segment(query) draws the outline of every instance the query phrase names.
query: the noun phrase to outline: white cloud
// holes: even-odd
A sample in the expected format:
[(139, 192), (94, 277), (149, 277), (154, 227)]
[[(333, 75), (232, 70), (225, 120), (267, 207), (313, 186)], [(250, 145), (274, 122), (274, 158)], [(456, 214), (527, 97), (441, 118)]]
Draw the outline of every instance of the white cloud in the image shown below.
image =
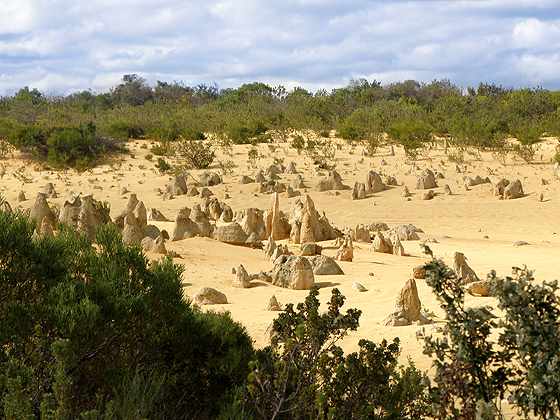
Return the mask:
[(534, 51), (557, 51), (560, 46), (560, 20), (551, 21), (547, 22), (543, 22), (538, 19), (532, 18), (523, 21), (515, 25), (512, 36), (515, 44), (518, 48), (525, 48)]

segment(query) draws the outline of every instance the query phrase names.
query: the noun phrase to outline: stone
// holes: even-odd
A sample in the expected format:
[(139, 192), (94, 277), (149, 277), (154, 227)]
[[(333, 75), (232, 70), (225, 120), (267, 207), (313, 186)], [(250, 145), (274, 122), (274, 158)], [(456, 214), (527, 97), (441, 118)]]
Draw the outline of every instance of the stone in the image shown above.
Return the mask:
[(250, 286), (250, 279), (248, 274), (246, 270), (241, 263), (236, 269), (235, 278), (232, 284), (232, 287), (241, 288), (249, 288)]
[(380, 175), (374, 171), (370, 171), (367, 175), (365, 185), (366, 189), (366, 193), (369, 194), (380, 192), (385, 190), (386, 186), (384, 185)]
[(418, 232), (423, 233), (423, 230), (411, 224), (399, 224), (401, 225), (396, 225), (392, 227), (389, 231), (392, 237), (398, 236), (401, 241), (419, 240)]
[(419, 189), (421, 190), (428, 189), (437, 188), (438, 186), (436, 182), (434, 173), (428, 168), (426, 168), (422, 173), (416, 184), (415, 189)]
[(238, 222), (241, 226), (244, 232), (248, 235), (255, 233), (260, 240), (266, 238), (266, 228), (264, 220), (264, 216), (263, 211), (256, 208), (246, 208), (248, 209), (236, 213), (234, 220)]
[(290, 174), (296, 174), (298, 173), (296, 169), (295, 165), (293, 161), (290, 161), (287, 166), (285, 170), (285, 173)]
[(430, 200), (434, 198), (436, 194), (435, 194), (434, 190), (429, 190), (429, 191), (425, 193), (421, 196), (421, 200)]
[(238, 183), (244, 185), (242, 184), (254, 183), (255, 181), (255, 180), (246, 175), (244, 175), (239, 179)]
[(204, 287), (197, 292), (193, 297), (193, 302), (196, 304), (201, 305), (228, 304), (226, 295), (222, 293), (215, 289), (208, 287)]
[(300, 196), (301, 194), (301, 192), (300, 191), (296, 191), (290, 186), (288, 186), (284, 195), (285, 198), (292, 198), (296, 196)]
[(234, 221), (227, 225), (218, 226), (212, 231), (211, 238), (222, 242), (234, 245), (245, 245), (249, 235), (246, 234), (239, 223)]
[(269, 236), (267, 243), (267, 244), (264, 250), (265, 258), (267, 260), (271, 260), (273, 255), (273, 254), (277, 247), (277, 245), (274, 240), (270, 237)]
[(322, 192), (329, 190), (343, 190), (350, 188), (342, 183), (342, 179), (339, 173), (335, 171), (330, 171), (327, 179), (322, 179), (315, 187), (315, 191)]
[(316, 275), (344, 275), (343, 271), (336, 261), (332, 258), (324, 255), (319, 255), (308, 258), (313, 268), (313, 273)]
[(517, 179), (511, 183), (504, 188), (504, 190), (503, 195), (504, 199), (513, 199), (521, 197), (524, 194), (521, 182), (519, 179)]
[(8, 201), (4, 201), (0, 206), (0, 212), (12, 211), (12, 208)]
[(147, 217), (148, 221), (166, 222), (169, 221), (160, 211), (155, 208), (150, 208), (147, 214)]
[(357, 282), (353, 282), (351, 285), (352, 288), (360, 292), (366, 292), (367, 290), (363, 285)]
[(174, 177), (170, 184), (167, 185), (164, 191), (164, 197), (167, 193), (167, 195), (172, 197), (181, 195), (186, 194), (187, 190), (187, 186), (186, 179), (184, 174), (181, 174)]
[(199, 195), (199, 197), (204, 198), (204, 197), (208, 197), (213, 195), (213, 193), (209, 188), (205, 187), (203, 187), (200, 192)]
[(310, 262), (307, 258), (299, 256), (288, 256), (282, 255), (274, 261), (271, 276), (273, 285), (281, 287), (299, 290), (309, 290), (314, 283), (314, 276), (313, 269)]
[(300, 242), (305, 243), (315, 242), (315, 240), (310, 214), (306, 212), (303, 216), (301, 223), (300, 234)]
[(493, 191), (493, 195), (495, 196), (499, 196), (503, 197), (504, 192), (505, 188), (509, 185), (510, 181), (506, 179), (502, 179), (494, 186)]
[(297, 174), (295, 179), (294, 179), (290, 185), (292, 188), (303, 189), (301, 188), (306, 188), (302, 177), (301, 174)]
[(45, 193), (46, 193), (48, 198), (57, 198), (58, 196), (55, 190), (54, 185), (50, 182), (48, 182), (43, 189)]
[(461, 280), (462, 284), (466, 284), (474, 282), (480, 280), (472, 268), (466, 263), (467, 257), (463, 253), (459, 252), (455, 252), (453, 262), (453, 268), (459, 280)]
[(421, 302), (419, 298), (416, 283), (414, 279), (409, 279), (399, 293), (396, 300), (395, 306), (393, 312), (380, 324), (387, 326), (401, 326), (415, 324), (426, 324), (430, 322), (421, 312)]
[(410, 197), (411, 195), (407, 186), (403, 186), (403, 190), (401, 194), (403, 198), (404, 197)]
[(17, 200), (18, 202), (22, 202), (26, 200), (26, 197), (24, 191), (20, 190), (19, 194), (18, 192)]
[(147, 225), (141, 228), (141, 229), (143, 237), (149, 237), (154, 240), (158, 238), (162, 233), (157, 226), (153, 225)]
[(394, 146), (392, 145), (390, 145), (389, 152), (389, 156), (395, 156)]
[(301, 256), (308, 256), (321, 255), (322, 251), (322, 247), (319, 245), (313, 242), (308, 242), (300, 245)]
[(389, 238), (385, 238), (385, 237), (381, 231), (378, 231), (374, 239), (373, 239), (371, 248), (374, 252), (387, 253), (392, 254), (393, 250), (392, 244)]
[(469, 283), (465, 286), (465, 290), (469, 293), (476, 296), (481, 296), (485, 297), (490, 296), (490, 293), (493, 281), (488, 279), (484, 280), (476, 281)]
[(199, 195), (200, 193), (196, 187), (192, 187), (188, 188), (185, 195), (188, 197), (200, 196)]
[(268, 311), (282, 311), (281, 307), (276, 298), (275, 295), (272, 295), (272, 296), (268, 303), (267, 308)]
[(167, 251), (165, 245), (163, 236), (160, 235), (154, 239), (150, 236), (146, 236), (142, 239), (141, 244), (143, 250), (159, 254), (166, 255)]
[(364, 183), (360, 183), (356, 182), (354, 186), (351, 190), (349, 195), (349, 199), (365, 199), (366, 197), (366, 187)]
[(356, 242), (371, 243), (371, 236), (369, 232), (365, 227), (363, 224), (360, 224), (356, 226), (354, 234), (354, 239)]
[(425, 279), (424, 269), (424, 265), (420, 265), (418, 266), (413, 267), (413, 278), (416, 279)]
[(205, 172), (200, 176), (199, 185), (202, 187), (214, 186), (220, 184), (222, 181), (218, 173), (211, 173)]
[(180, 214), (175, 218), (174, 227), (169, 240), (173, 242), (197, 236), (200, 236), (201, 231), (197, 224), (187, 216)]
[(266, 182), (266, 179), (263, 174), (262, 171), (260, 172), (258, 172), (256, 177), (255, 179), (255, 183), (261, 183)]
[(142, 201), (138, 201), (133, 211), (134, 216), (135, 216), (138, 223), (138, 227), (142, 228), (143, 227), (147, 225), (147, 211), (145, 206), (143, 202)]
[(403, 246), (400, 240), (398, 235), (395, 235), (392, 240), (393, 250), (393, 254), (399, 256), (405, 256), (405, 251)]
[(127, 210), (132, 213), (133, 213), (139, 201), (136, 194), (135, 193), (131, 193), (127, 202), (126, 209)]
[[(288, 223), (291, 227), (290, 237), (293, 243), (318, 242), (334, 239), (336, 235), (324, 213), (320, 215), (308, 194), (304, 194), (303, 201), (296, 199), (292, 206), (288, 216)], [(309, 219), (307, 222), (307, 231), (306, 236), (302, 235), (303, 227), (303, 219), (307, 213)], [(313, 232), (313, 238), (309, 233), (311, 229)], [(295, 241), (297, 236), (299, 236), (299, 241)], [(297, 225), (296, 229), (293, 225)]]
[(126, 187), (122, 187), (119, 193), (121, 195), (125, 195), (129, 192), (127, 188)]
[(46, 220), (53, 226), (55, 226), (55, 216), (48, 204), (47, 199), (47, 194), (44, 192), (39, 192), (34, 203), (32, 205), (29, 210), (29, 216), (37, 222), (36, 232), (40, 232), (42, 223)]
[(277, 192), (272, 194), (267, 212), (265, 213), (266, 233), (267, 237), (271, 236), (275, 240), (280, 240), (285, 239), (289, 237), (289, 227), (287, 223), (282, 223), (280, 219), (281, 217), (279, 206), (279, 196)]
[(342, 244), (335, 252), (333, 256), (335, 260), (352, 262), (354, 254), (353, 253), (353, 245), (352, 240), (349, 236), (345, 236)]
[(443, 193), (446, 195), (452, 195), (452, 192), (449, 185), (447, 184), (445, 184), (443, 188)]

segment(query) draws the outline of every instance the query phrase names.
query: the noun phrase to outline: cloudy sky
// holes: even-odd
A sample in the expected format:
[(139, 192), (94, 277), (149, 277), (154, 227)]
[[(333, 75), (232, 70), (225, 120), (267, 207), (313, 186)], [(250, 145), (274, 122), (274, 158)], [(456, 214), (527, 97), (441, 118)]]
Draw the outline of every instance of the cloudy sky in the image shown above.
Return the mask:
[(445, 0), (421, 1), (325, 0), (0, 0), (0, 96), (11, 95), (22, 87), (36, 88), (45, 93), (67, 94), (88, 89), (101, 94), (118, 84), (124, 74), (137, 73), (153, 85), (159, 80), (168, 82), (181, 81), (190, 86), (217, 83), (221, 89), (258, 81), (274, 86), (282, 85), (289, 89), (300, 86), (312, 92), (346, 86), (351, 79), (365, 78), (386, 84), (412, 79), (425, 83), (446, 78), (460, 87), (476, 86), (482, 82), (518, 88), (539, 86), (551, 90), (560, 90), (560, 0)]

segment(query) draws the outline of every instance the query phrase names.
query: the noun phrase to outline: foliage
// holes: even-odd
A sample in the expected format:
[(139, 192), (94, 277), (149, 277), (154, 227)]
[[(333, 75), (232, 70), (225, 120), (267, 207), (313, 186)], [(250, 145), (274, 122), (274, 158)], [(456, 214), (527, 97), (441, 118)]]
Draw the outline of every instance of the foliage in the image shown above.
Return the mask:
[(201, 141), (183, 140), (176, 145), (176, 153), (184, 159), (188, 168), (205, 169), (213, 162), (215, 155), (211, 144), (205, 144)]
[(158, 157), (157, 162), (155, 165), (155, 166), (162, 174), (170, 170), (171, 168), (171, 166), (167, 163), (163, 157)]
[(389, 127), (387, 134), (391, 140), (398, 141), (403, 145), (406, 155), (411, 158), (416, 158), (418, 154), (418, 149), (424, 148), (427, 143), (432, 142), (432, 126), (420, 120), (408, 119), (400, 122), (396, 123)]
[(337, 289), (333, 289), (331, 298), (327, 305), (328, 309), (323, 314), (319, 313), (318, 287), (314, 285), (304, 302), (297, 305), (297, 312), (292, 304), (288, 304), (285, 311), (273, 322), (272, 344), (264, 349), (259, 359), (251, 363), (252, 372), (249, 376), (247, 388), (256, 418), (338, 418), (342, 419), (365, 418), (387, 419), (392, 418), (421, 418), (426, 412), (426, 404), (422, 397), (425, 386), (425, 377), (410, 364), (406, 369), (398, 365), (397, 358), (400, 352), (397, 338), (391, 345), (384, 341), (380, 345), (361, 339), (359, 352), (345, 356), (341, 348), (335, 344), (349, 332), (357, 329), (361, 310), (350, 309), (344, 314), (339, 311), (345, 300)]
[(113, 136), (120, 139), (139, 138), (143, 135), (143, 129), (138, 125), (123, 121), (116, 121), (107, 126), (104, 131), (109, 135)]
[(494, 281), (494, 293), (499, 301), (499, 307), (506, 313), (500, 324), (504, 331), (500, 336), (499, 344), (510, 351), (514, 356), (514, 373), (519, 382), (513, 392), (514, 401), (527, 416), (532, 415), (542, 418), (552, 419), (560, 417), (560, 326), (558, 322), (560, 314), (560, 303), (558, 281), (544, 282), (540, 285), (534, 283), (533, 273), (526, 268), (514, 268), (512, 277), (497, 278), (494, 271), (491, 276)]
[(35, 223), (23, 215), (10, 212), (0, 212), (0, 346), (4, 349), (0, 354), (0, 418), (43, 419), (86, 418), (138, 418), (138, 409), (143, 418), (214, 418), (224, 394), (241, 385), (248, 372), (248, 361), (254, 358), (252, 343), (244, 328), (232, 320), (228, 313), (204, 313), (184, 300), (181, 282), (182, 268), (167, 257), (150, 265), (139, 248), (123, 246), (121, 234), (109, 225), (96, 231), (96, 246), (69, 228), (60, 225), (55, 236), (33, 237)]
[[(445, 313), (446, 322), (443, 329), (443, 338), (434, 338), (423, 331), (419, 336), (424, 342), (424, 353), (434, 358), (435, 378), (436, 385), (430, 388), (433, 404), (437, 417), (471, 419), (499, 417), (501, 400), (504, 396), (511, 377), (511, 352), (498, 346), (491, 336), (493, 329), (497, 327), (496, 323), (483, 309), (465, 307), (465, 290), (456, 274), (440, 260), (434, 258), (423, 267), (427, 283), (432, 289)], [(426, 247), (427, 252), (431, 255), (431, 251)]]

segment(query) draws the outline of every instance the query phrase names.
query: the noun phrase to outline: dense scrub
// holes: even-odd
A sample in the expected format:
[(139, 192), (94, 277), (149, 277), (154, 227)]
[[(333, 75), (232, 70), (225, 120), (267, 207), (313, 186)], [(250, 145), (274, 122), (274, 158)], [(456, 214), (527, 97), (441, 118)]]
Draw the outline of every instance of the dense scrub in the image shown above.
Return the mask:
[[(191, 87), (178, 83), (159, 82), (153, 87), (136, 75), (125, 75), (121, 84), (101, 95), (86, 91), (63, 97), (43, 94), (35, 89), (23, 88), (13, 96), (0, 98), (0, 138), (19, 148), (45, 149), (51, 165), (93, 164), (96, 156), (103, 154), (97, 147), (68, 148), (50, 153), (51, 148), (57, 148), (61, 142), (56, 137), (61, 130), (73, 130), (62, 134), (64, 144), (75, 144), (78, 138), (75, 130), (81, 133), (81, 143), (91, 143), (91, 134), (105, 141), (134, 138), (144, 136), (162, 142), (167, 153), (173, 150), (168, 144), (178, 139), (198, 141), (204, 138), (203, 133), (214, 133), (222, 146), (232, 142), (242, 144), (260, 142), (276, 139), (289, 140), (295, 132), (310, 133), (309, 139), (329, 137), (331, 129), (350, 142), (364, 144), (370, 152), (374, 152), (384, 133), (391, 133), (390, 141), (404, 145), (409, 157), (413, 157), (436, 136), (445, 138), (462, 153), (469, 149), (514, 152), (529, 162), (533, 157), (533, 146), (543, 135), (560, 136), (560, 92), (551, 92), (540, 88), (516, 90), (482, 83), (476, 88), (461, 89), (446, 79), (425, 84), (410, 80), (385, 86), (362, 79), (350, 82), (348, 86), (328, 92), (321, 90), (314, 94), (298, 87), (290, 91), (280, 86), (275, 88), (257, 82), (234, 89), (220, 90), (216, 85)], [(505, 140), (509, 137), (517, 138), (519, 143), (512, 146)], [(96, 127), (95, 133), (84, 134), (84, 127)]]

